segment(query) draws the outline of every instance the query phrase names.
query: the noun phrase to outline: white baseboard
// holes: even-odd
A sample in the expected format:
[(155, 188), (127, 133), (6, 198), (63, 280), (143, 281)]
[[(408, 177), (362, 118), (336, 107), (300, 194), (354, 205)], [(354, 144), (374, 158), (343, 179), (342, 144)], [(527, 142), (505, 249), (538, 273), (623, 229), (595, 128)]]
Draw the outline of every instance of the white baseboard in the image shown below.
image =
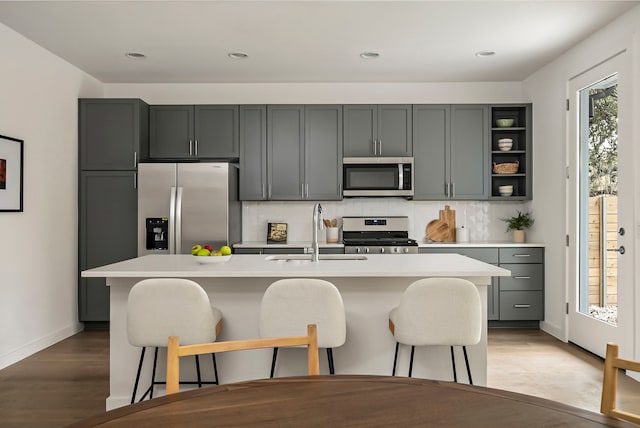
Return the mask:
[(540, 329), (562, 341), (566, 343), (568, 340), (564, 331), (562, 328), (554, 324), (544, 321), (540, 321)]
[(25, 358), (50, 346), (79, 332), (83, 330), (83, 325), (80, 323), (76, 323), (69, 326), (32, 341), (18, 348), (0, 356), (0, 369), (7, 367)]

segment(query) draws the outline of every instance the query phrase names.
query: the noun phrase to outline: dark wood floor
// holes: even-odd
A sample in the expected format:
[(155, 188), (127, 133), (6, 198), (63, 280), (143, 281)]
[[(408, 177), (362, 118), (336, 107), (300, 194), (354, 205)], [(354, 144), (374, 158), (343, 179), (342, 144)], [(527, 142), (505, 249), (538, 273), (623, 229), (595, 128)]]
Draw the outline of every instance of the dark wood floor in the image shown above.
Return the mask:
[[(89, 331), (80, 333), (0, 371), (0, 426), (4, 428), (51, 427), (63, 427), (73, 422), (104, 411), (105, 401), (108, 394), (109, 359), (108, 346), (108, 332), (98, 331)], [(501, 330), (492, 329), (489, 334), (488, 371), (488, 386), (542, 397), (598, 412), (599, 408), (602, 371), (602, 360), (573, 345), (563, 343), (538, 330)], [(621, 407), (640, 413), (640, 384), (624, 376), (620, 380)]]

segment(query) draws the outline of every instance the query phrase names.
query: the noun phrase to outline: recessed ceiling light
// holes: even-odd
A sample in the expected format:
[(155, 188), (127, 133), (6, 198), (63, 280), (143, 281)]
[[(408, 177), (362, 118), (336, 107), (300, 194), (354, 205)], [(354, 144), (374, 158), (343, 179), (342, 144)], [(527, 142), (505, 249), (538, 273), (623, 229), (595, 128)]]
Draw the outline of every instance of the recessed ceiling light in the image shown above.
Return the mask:
[(485, 51), (479, 51), (475, 53), (475, 56), (480, 57), (487, 57), (492, 56), (496, 54), (496, 52), (488, 50), (483, 50)]
[(228, 54), (228, 56), (229, 58), (239, 60), (248, 58), (248, 54), (241, 52), (232, 52)]
[(134, 59), (145, 59), (146, 57), (146, 55), (142, 53), (134, 52), (129, 52), (125, 54), (127, 58)]
[(361, 58), (366, 59), (375, 59), (380, 57), (380, 53), (376, 52), (362, 52), (360, 55)]

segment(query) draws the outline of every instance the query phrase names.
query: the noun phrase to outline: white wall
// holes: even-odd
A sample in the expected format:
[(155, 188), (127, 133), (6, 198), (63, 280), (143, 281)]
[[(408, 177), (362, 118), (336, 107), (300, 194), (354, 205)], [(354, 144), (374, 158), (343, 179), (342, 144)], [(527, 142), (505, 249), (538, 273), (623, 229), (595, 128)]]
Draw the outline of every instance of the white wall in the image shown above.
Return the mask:
[[(534, 199), (530, 205), (536, 214), (536, 227), (532, 239), (546, 243), (545, 321), (542, 325), (543, 329), (566, 341), (567, 331), (565, 316), (565, 303), (568, 299), (565, 278), (567, 267), (565, 261), (565, 199), (565, 177), (567, 130), (565, 104), (569, 79), (605, 60), (623, 49), (627, 49), (633, 60), (633, 67), (630, 73), (634, 82), (631, 88), (633, 100), (631, 115), (635, 120), (632, 142), (634, 149), (635, 165), (639, 164), (639, 153), (640, 134), (638, 125), (640, 114), (640, 87), (638, 83), (640, 50), (638, 46), (637, 36), (640, 31), (640, 6), (635, 8), (579, 44), (559, 58), (536, 72), (524, 81), (524, 89), (534, 106)], [(640, 206), (638, 173), (634, 170), (635, 200), (634, 225), (627, 228), (637, 230), (628, 240), (629, 244), (637, 249), (640, 236)], [(640, 307), (639, 274), (636, 269), (634, 280), (636, 308)], [(636, 320), (636, 355), (640, 355), (640, 320)], [(640, 255), (635, 250), (636, 266), (639, 266)]]
[(0, 23), (0, 51), (3, 55), (0, 70), (0, 134), (24, 140), (24, 213), (0, 212), (0, 369), (79, 331), (81, 327), (77, 319), (77, 98), (83, 96), (102, 96), (102, 85), (96, 80), (19, 35)]

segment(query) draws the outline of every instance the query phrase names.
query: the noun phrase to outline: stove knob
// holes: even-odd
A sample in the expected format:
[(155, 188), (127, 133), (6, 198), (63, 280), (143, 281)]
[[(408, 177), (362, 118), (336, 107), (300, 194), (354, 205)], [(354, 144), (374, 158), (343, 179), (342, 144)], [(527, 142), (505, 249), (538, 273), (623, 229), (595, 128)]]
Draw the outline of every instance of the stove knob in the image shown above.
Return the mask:
[(358, 247), (356, 247), (355, 251), (356, 253), (360, 253), (361, 251), (362, 250)]
[(407, 247), (404, 248), (404, 253), (408, 253), (409, 252), (409, 248)]
[(365, 253), (369, 253), (370, 251), (370, 250), (367, 246), (365, 249)]
[(394, 247), (393, 250), (394, 253), (398, 253), (400, 251), (398, 247)]
[(384, 248), (380, 248), (380, 253), (384, 253), (385, 251), (385, 249)]

